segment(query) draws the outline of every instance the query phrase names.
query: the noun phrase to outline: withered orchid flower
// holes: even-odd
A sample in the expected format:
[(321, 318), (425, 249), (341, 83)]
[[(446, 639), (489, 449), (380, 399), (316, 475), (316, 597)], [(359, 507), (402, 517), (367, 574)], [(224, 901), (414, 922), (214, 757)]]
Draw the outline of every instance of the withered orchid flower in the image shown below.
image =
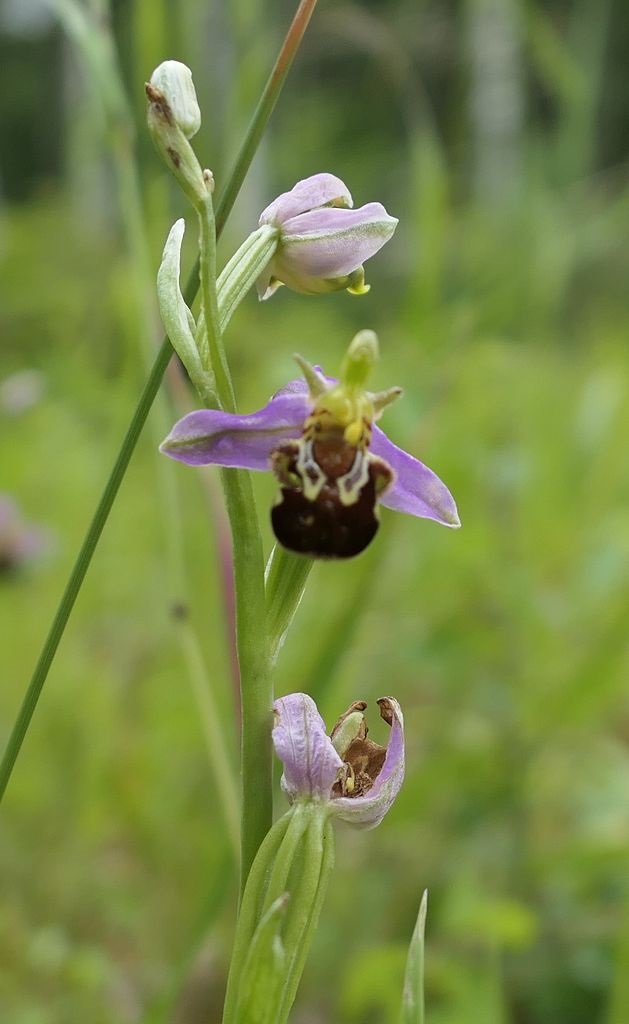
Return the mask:
[(358, 828), (369, 829), (378, 825), (391, 806), (402, 784), (404, 773), (404, 728), (401, 708), (393, 697), (383, 697), (377, 701), (381, 717), (391, 728), (388, 746), (384, 747), (370, 740), (364, 714), (367, 704), (363, 701), (354, 702), (340, 718), (328, 736), (322, 719), (312, 698), (303, 693), (294, 693), (274, 701), (273, 740), (276, 752), (283, 764), (282, 788), (290, 801), (314, 800), (328, 803), (331, 814)]

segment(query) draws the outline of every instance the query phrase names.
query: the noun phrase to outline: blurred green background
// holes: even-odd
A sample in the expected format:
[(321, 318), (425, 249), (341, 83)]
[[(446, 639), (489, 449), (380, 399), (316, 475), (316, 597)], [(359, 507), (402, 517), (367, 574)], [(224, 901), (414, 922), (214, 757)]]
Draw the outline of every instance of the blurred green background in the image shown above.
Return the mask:
[[(252, 294), (233, 320), (227, 340), (242, 410), (255, 409), (294, 372), (293, 351), (334, 371), (355, 329), (377, 328), (383, 351), (374, 386), (404, 385), (406, 398), (386, 414), (386, 431), (437, 470), (457, 498), (464, 528), (457, 533), (383, 510), (380, 535), (355, 563), (318, 565), (279, 662), (277, 691), (308, 690), (330, 724), (353, 699), (397, 695), (407, 720), (408, 776), (396, 806), (373, 834), (337, 829), (337, 868), (294, 1014), (295, 1024), (395, 1024), (406, 949), (423, 889), (429, 888), (426, 979), (427, 1024), (629, 1024), (629, 404), (629, 129), (629, 8), (619, 0), (376, 0), (354, 4), (322, 0), (220, 247), (222, 264), (273, 197), (310, 173), (329, 169), (347, 182), (358, 205), (378, 199), (401, 220), (394, 240), (367, 267), (370, 295), (303, 298), (284, 290), (262, 307)], [(218, 1020), (237, 895), (231, 848), (211, 768), (211, 716), (219, 723), (236, 774), (236, 723), (221, 575), (224, 533), (215, 477), (162, 461), (155, 447), (181, 409), (181, 390), (172, 378), (138, 448), (59, 652), (5, 799), (0, 837), (0, 1019), (7, 1024), (197, 1024)], [(195, 147), (221, 186), (294, 7), (288, 0), (114, 0), (108, 27), (106, 2), (0, 3), (0, 184), (1, 490), (17, 499), (25, 520), (48, 530), (42, 556), (1, 576), (0, 737), (8, 735), (51, 617), (126, 427), (158, 336), (152, 284), (168, 227), (185, 209), (154, 154), (143, 125), (143, 83), (162, 58), (179, 57), (192, 67), (205, 121)], [(208, 678), (191, 686), (192, 656), (172, 607), (189, 601)], [(38, 370), (39, 401), (15, 402), (15, 372)], [(267, 542), (273, 480), (256, 477)]]

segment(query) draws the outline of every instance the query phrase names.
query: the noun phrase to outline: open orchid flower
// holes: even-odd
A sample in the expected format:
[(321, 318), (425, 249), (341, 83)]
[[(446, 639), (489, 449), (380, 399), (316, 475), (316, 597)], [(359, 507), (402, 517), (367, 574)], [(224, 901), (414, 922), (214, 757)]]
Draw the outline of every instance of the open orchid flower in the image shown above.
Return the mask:
[(402, 784), (404, 773), (404, 731), (402, 710), (393, 697), (384, 697), (377, 700), (381, 717), (391, 728), (388, 746), (384, 747), (370, 740), (364, 714), (367, 702), (357, 701), (341, 716), (328, 737), (324, 723), (312, 698), (303, 693), (293, 693), (274, 702), (274, 717), (273, 740), (276, 752), (284, 767), (281, 786), (291, 803), (297, 800), (314, 800), (329, 803), (329, 809), (336, 816), (358, 828), (369, 829), (378, 825), (391, 806)]
[(331, 173), (319, 173), (297, 183), (292, 190), (279, 196), (260, 216), (259, 226), (269, 225), (279, 230), (278, 248), (258, 281), (258, 292), (261, 299), (267, 299), (283, 284), (306, 295), (346, 289), (355, 294), (362, 294), (369, 290), (364, 279), (363, 263), (377, 252), (392, 236), (399, 221), (388, 215), (381, 203), (370, 203), (354, 211), (352, 198), (345, 184)]
[(374, 422), (385, 407), (401, 394), (399, 387), (375, 394), (364, 390), (364, 383), (378, 352), (374, 333), (363, 330), (353, 339), (343, 365), (339, 383), (296, 356), (306, 380), (293, 380), (275, 394), (264, 408), (250, 415), (236, 415), (217, 410), (198, 410), (180, 420), (160, 447), (163, 454), (192, 466), (209, 464), (258, 470), (273, 470), (281, 486), (280, 498), (272, 511), (272, 522), (277, 541), (290, 550), (317, 558), (341, 558), (354, 556), (364, 549), (378, 531), (377, 504), (423, 518), (427, 518), (452, 528), (460, 525), (455, 502), (446, 486), (429, 468), (391, 442)]

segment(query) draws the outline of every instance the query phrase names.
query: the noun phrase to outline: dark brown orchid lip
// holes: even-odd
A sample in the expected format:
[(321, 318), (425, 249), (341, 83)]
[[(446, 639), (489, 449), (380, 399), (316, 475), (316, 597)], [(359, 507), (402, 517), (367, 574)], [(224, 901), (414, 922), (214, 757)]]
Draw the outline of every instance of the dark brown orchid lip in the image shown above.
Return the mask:
[(383, 460), (371, 454), (365, 445), (357, 446), (349, 444), (344, 438), (342, 429), (312, 438), (305, 437), (281, 445), (273, 451), (271, 458), (273, 469), (281, 485), (280, 500), (272, 510), (272, 523), (276, 539), (286, 548), (300, 554), (329, 559), (353, 557), (364, 550), (376, 534), (379, 524), (376, 512), (377, 500), (393, 479), (393, 472)]

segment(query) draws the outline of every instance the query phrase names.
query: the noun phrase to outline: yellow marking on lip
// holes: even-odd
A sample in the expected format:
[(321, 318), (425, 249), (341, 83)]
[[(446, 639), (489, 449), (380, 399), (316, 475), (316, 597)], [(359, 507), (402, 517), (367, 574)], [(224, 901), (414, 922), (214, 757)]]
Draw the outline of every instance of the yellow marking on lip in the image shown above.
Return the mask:
[(362, 437), (363, 429), (363, 421), (355, 420), (347, 425), (344, 431), (344, 438), (347, 443), (355, 447), (358, 445)]

